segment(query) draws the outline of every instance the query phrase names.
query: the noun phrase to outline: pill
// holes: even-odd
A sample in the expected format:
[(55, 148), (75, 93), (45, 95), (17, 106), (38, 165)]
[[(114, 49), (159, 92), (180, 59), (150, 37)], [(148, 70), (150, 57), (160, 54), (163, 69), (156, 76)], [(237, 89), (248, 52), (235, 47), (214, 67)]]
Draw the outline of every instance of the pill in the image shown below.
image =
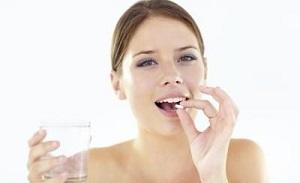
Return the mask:
[(183, 105), (175, 104), (175, 108), (179, 109), (183, 109), (185, 107), (181, 106)]

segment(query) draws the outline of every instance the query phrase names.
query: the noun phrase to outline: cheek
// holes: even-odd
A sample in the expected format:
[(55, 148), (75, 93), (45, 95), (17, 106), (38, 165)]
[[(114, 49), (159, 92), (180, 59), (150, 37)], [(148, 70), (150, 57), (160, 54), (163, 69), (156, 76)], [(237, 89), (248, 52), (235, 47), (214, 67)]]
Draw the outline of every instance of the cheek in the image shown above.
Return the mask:
[(200, 98), (201, 96), (201, 94), (199, 90), (199, 86), (205, 84), (204, 71), (203, 67), (197, 65), (197, 66), (194, 67), (189, 69), (189, 70), (182, 74), (184, 81), (188, 88), (195, 98)]
[(150, 96), (151, 98), (151, 94), (154, 90), (155, 83), (154, 78), (144, 73), (136, 71), (131, 71), (130, 74), (130, 79), (126, 81), (126, 92), (129, 98), (134, 103), (144, 103), (144, 101), (149, 99)]
[(136, 74), (133, 80), (133, 85), (134, 85), (133, 87), (136, 92), (137, 93), (143, 95), (151, 92), (152, 90), (153, 92), (153, 86), (154, 80), (153, 82), (153, 77), (149, 77), (149, 75), (145, 74), (144, 74), (138, 73), (140, 74)]
[(204, 83), (205, 80), (204, 75), (204, 69), (200, 64), (198, 65), (192, 66), (184, 70), (183, 71), (182, 76), (185, 82), (189, 84), (189, 86), (193, 87), (194, 86), (199, 86), (199, 85)]
[(153, 100), (153, 95), (155, 88), (155, 82), (153, 77), (145, 76), (145, 74), (136, 73), (132, 73), (132, 78), (131, 76), (130, 84), (126, 86), (128, 101), (131, 107), (131, 109), (134, 115), (137, 119), (146, 119), (150, 117), (149, 115), (153, 109), (151, 105)]

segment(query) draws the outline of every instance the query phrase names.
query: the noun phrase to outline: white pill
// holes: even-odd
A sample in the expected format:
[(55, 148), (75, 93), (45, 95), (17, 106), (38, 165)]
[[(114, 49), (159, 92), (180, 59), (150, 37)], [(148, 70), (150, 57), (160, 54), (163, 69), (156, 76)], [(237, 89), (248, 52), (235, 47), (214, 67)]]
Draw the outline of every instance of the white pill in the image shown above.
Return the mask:
[(185, 107), (181, 106), (183, 105), (175, 104), (175, 108), (179, 109), (183, 109)]

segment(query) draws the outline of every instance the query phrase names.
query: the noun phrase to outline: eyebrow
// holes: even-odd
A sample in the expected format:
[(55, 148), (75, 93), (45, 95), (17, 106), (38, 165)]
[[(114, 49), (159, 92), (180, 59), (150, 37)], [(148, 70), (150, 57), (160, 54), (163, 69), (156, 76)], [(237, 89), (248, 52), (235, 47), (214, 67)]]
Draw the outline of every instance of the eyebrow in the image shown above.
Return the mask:
[(190, 45), (182, 47), (176, 49), (175, 51), (178, 51), (176, 52), (181, 51), (188, 49), (194, 49), (198, 50), (198, 48), (194, 46)]
[[(144, 51), (140, 51), (133, 55), (133, 57), (135, 57), (141, 54), (152, 54), (156, 52), (155, 50), (142, 50)], [(189, 45), (187, 46), (186, 46), (175, 49), (176, 52), (181, 51), (188, 49), (194, 49), (198, 50), (198, 48), (194, 46), (190, 45)]]

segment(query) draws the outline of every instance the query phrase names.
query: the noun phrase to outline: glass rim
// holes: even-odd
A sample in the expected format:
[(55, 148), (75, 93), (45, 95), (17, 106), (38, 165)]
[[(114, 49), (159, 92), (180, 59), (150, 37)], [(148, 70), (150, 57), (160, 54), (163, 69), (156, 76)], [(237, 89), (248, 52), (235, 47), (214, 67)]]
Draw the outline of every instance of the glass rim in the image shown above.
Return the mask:
[(91, 122), (89, 121), (75, 121), (77, 120), (71, 121), (66, 121), (62, 120), (54, 121), (56, 120), (51, 121), (51, 120), (49, 121), (42, 121), (39, 123), (39, 127), (41, 128), (46, 127), (71, 127), (69, 128), (74, 127), (89, 127), (91, 126)]

